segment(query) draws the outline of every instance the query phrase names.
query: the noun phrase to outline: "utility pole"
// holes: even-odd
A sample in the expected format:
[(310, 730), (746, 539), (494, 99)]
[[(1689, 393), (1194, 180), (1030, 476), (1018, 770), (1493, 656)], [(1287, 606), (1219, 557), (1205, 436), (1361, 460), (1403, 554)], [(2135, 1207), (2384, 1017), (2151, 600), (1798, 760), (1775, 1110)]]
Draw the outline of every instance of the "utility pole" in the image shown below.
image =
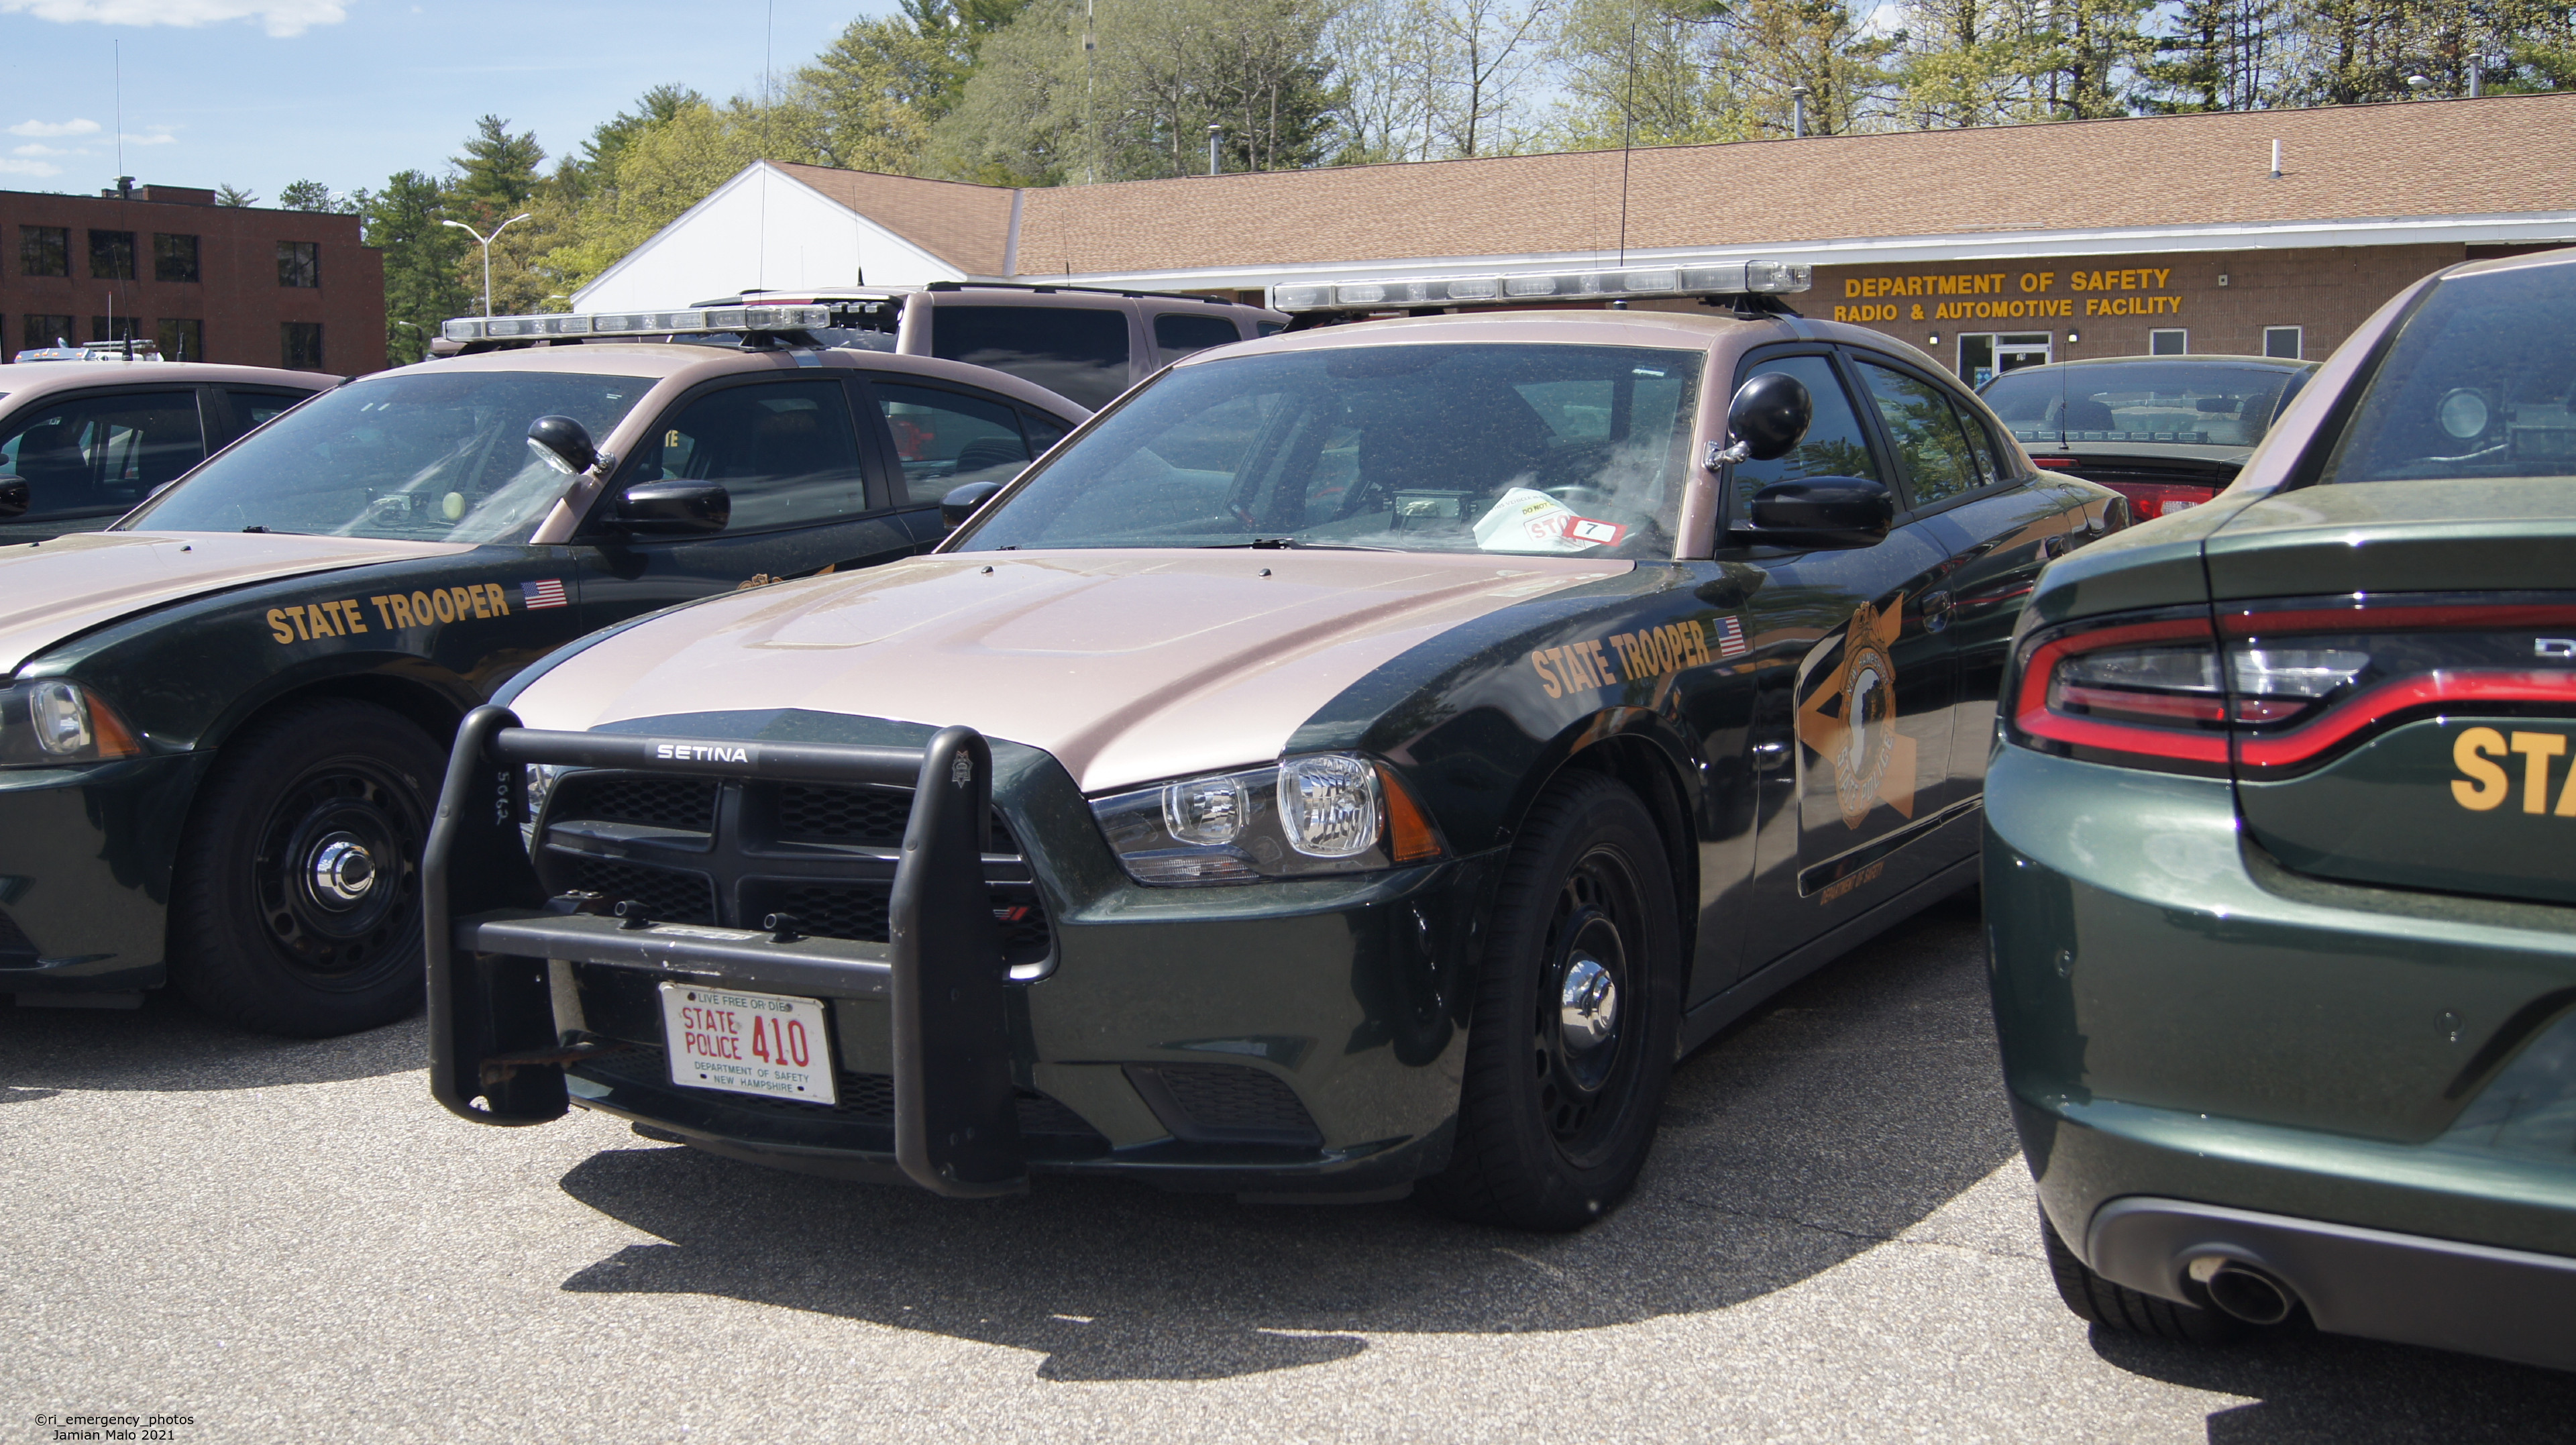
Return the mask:
[(491, 259), (490, 250), (492, 244), (508, 225), (531, 218), (529, 213), (523, 213), (501, 223), (487, 237), (470, 226), (456, 220), (444, 220), (442, 224), (464, 230), (481, 244), (483, 251), (483, 267), (484, 273), (483, 304), (484, 314), (487, 319), (492, 315)]

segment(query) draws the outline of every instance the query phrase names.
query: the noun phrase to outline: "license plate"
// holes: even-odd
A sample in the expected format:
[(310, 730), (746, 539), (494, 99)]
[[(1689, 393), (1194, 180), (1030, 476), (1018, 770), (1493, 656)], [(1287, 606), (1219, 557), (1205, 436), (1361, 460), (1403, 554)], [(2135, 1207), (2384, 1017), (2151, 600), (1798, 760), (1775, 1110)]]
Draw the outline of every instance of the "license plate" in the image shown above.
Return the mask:
[(829, 1106), (837, 1103), (824, 1009), (818, 1000), (665, 982), (660, 985), (671, 1079), (677, 1085), (736, 1092)]

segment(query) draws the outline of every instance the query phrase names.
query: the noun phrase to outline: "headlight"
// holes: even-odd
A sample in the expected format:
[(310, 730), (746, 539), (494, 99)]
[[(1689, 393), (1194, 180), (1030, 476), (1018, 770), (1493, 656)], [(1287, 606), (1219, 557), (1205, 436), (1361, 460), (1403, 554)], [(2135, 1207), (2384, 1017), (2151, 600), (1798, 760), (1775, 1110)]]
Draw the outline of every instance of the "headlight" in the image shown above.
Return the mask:
[(1424, 812), (1389, 768), (1366, 758), (1336, 753), (1289, 758), (1276, 765), (1234, 773), (1182, 779), (1093, 801), (1095, 814), (1129, 875), (1147, 886), (1187, 886), (1250, 883), (1267, 879), (1365, 871), (1436, 858), (1442, 847)]
[(105, 702), (75, 683), (56, 678), (23, 683), (0, 691), (0, 767), (52, 766), (99, 761), (138, 755), (143, 750), (134, 733)]

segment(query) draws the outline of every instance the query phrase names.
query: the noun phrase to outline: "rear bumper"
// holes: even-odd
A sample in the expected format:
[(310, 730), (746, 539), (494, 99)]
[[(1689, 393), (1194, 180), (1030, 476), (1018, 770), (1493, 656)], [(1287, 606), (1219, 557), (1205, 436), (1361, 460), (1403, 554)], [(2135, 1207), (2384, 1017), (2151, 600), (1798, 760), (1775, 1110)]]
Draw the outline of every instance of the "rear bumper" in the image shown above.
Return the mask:
[(2130, 1196), (2108, 1204), (2093, 1217), (2085, 1252), (2093, 1268), (2108, 1279), (2148, 1293), (2183, 1300), (2182, 1283), (2193, 1261), (2216, 1256), (2261, 1269), (2287, 1285), (2323, 1331), (2460, 1351), (2559, 1369), (2576, 1369), (2576, 1259), (2167, 1199)]
[(159, 986), (165, 981), (166, 912), (174, 847), (200, 770), (193, 755), (175, 755), (71, 768), (0, 771), (0, 993), (120, 992)]
[[(2576, 1180), (2565, 1143), (2576, 1123), (2576, 910), (2337, 885), (2288, 873), (2244, 843), (2227, 782), (2103, 767), (2005, 747), (1989, 769), (1984, 876), (1992, 987), (2005, 1077), (2042, 1206), (2062, 1239), (2098, 1271), (2151, 1294), (2187, 1299), (2175, 1256), (2200, 1230), (2153, 1221), (2246, 1216), (2243, 1249), (2309, 1296), (2320, 1327), (2535, 1360), (2533, 1343), (2492, 1350), (2430, 1309), (2419, 1331), (2387, 1317), (2420, 1277), (2382, 1258), (2481, 1259), (2458, 1280), (2484, 1279), (2504, 1261), (2553, 1261), (2513, 1288), (2560, 1309), (2576, 1307)], [(2292, 1249), (2290, 1234), (2336, 1242)]]

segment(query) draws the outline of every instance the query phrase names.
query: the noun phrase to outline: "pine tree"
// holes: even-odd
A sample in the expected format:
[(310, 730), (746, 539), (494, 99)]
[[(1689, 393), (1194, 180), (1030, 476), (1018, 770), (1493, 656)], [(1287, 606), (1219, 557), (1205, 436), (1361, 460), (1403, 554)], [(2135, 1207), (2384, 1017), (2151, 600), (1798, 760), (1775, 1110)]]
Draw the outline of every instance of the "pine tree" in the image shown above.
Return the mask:
[(332, 213), (353, 213), (357, 208), (353, 199), (336, 195), (323, 183), (303, 178), (291, 183), (281, 190), (277, 204), (280, 209), (309, 212)]
[(459, 277), (469, 243), (461, 232), (442, 224), (447, 196), (439, 181), (415, 170), (392, 175), (381, 192), (357, 192), (352, 198), (362, 219), (364, 243), (382, 250), (386, 290), (387, 364), (401, 365), (420, 360), (444, 320), (472, 312), (475, 293)]
[(244, 208), (257, 206), (260, 199), (256, 193), (227, 184), (218, 184), (215, 204), (225, 207)]
[(464, 154), (449, 161), (460, 172), (452, 188), (456, 199), (463, 205), (498, 222), (522, 207), (535, 195), (539, 184), (538, 167), (547, 156), (531, 131), (511, 136), (506, 119), (488, 114), (477, 119), (476, 132), (464, 143)]

